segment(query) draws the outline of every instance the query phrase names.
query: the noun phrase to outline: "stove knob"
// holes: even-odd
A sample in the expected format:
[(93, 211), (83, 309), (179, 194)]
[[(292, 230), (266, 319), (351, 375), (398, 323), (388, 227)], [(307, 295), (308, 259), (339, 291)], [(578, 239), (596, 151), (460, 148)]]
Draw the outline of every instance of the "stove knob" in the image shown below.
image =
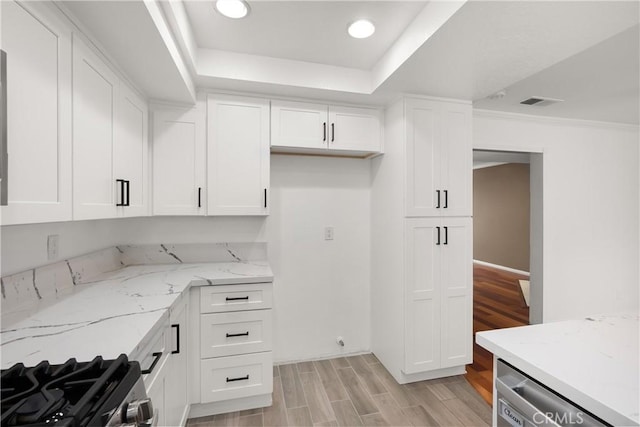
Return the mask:
[(129, 403), (127, 407), (125, 416), (127, 423), (141, 423), (152, 418), (153, 416), (153, 407), (150, 399), (143, 399), (141, 400), (137, 400)]

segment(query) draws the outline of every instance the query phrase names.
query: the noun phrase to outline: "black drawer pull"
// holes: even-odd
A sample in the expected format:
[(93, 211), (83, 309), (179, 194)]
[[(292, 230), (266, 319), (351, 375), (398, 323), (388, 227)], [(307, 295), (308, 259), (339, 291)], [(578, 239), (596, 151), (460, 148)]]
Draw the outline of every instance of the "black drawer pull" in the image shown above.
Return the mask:
[(444, 190), (445, 201), (444, 202), (444, 207), (445, 209), (448, 208), (448, 190)]
[(127, 206), (125, 202), (125, 186), (126, 180), (120, 179), (116, 179), (116, 183), (119, 185), (120, 189), (120, 201), (116, 202), (116, 206), (120, 207)]
[(226, 333), (226, 336), (227, 338), (232, 337), (249, 336), (249, 332), (247, 331), (248, 332), (232, 334)]
[(247, 373), (247, 375), (243, 377), (231, 378), (227, 377), (226, 380), (226, 382), (233, 382), (238, 381), (249, 380), (249, 376)]
[(180, 324), (175, 324), (171, 325), (171, 327), (176, 329), (176, 350), (172, 351), (171, 354), (179, 354), (180, 352)]
[(443, 226), (445, 233), (444, 245), (448, 245), (448, 228), (446, 225), (444, 228)]
[(437, 228), (436, 226), (437, 236), (437, 240), (436, 245), (440, 245), (441, 243), (441, 231), (439, 225)]
[(226, 301), (230, 301), (247, 300), (247, 301), (249, 300), (249, 296), (244, 296), (246, 297), (226, 297)]
[(151, 354), (154, 358), (154, 359), (152, 363), (148, 369), (140, 371), (142, 375), (150, 374), (153, 370), (162, 356), (163, 352), (155, 352)]
[(436, 190), (437, 196), (437, 203), (436, 208), (440, 208), (441, 202), (440, 204), (441, 192), (440, 190)]

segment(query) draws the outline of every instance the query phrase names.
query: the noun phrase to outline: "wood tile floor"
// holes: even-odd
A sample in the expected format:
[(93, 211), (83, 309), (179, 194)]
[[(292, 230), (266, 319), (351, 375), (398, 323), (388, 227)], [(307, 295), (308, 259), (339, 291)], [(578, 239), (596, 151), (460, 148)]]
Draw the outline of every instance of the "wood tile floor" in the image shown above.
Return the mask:
[(274, 366), (273, 405), (266, 408), (236, 412), (188, 420), (187, 427), (224, 426), (489, 426), (491, 422), (491, 408), (462, 376), (458, 376), (403, 385), (398, 384), (372, 353), (358, 356)]

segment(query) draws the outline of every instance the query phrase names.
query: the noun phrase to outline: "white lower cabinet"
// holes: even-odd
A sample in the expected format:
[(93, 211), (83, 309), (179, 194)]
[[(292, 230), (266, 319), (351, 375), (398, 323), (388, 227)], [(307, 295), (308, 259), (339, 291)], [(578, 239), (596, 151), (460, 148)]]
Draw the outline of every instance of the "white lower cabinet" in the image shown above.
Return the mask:
[(153, 425), (160, 426), (168, 426), (173, 424), (168, 423), (166, 418), (167, 412), (166, 404), (169, 399), (167, 399), (167, 370), (163, 368), (154, 378), (150, 385), (147, 385), (147, 395), (152, 403), (154, 411), (154, 416)]
[(472, 298), (472, 264), (470, 264), (472, 235), (471, 218), (415, 218), (406, 220), (405, 232), (406, 276), (405, 358), (404, 373), (411, 374), (463, 365), (471, 362), (472, 328), (471, 308)]
[(250, 311), (206, 314), (202, 315), (200, 328), (201, 336), (201, 358), (225, 356), (236, 354), (252, 353), (265, 351), (269, 351), (272, 347), (272, 330), (270, 310), (256, 310)]
[(188, 392), (188, 337), (188, 295), (183, 295), (181, 301), (174, 307), (170, 310), (170, 326), (169, 367), (167, 375), (167, 382), (170, 386), (166, 393), (165, 405), (166, 409), (165, 415), (166, 425), (171, 426), (185, 425), (187, 418), (189, 409)]
[(197, 324), (190, 327), (192, 341), (189, 357), (192, 383), (189, 388), (191, 392), (191, 417), (196, 417), (267, 406), (272, 402), (271, 396), (273, 385), (272, 334), (272, 283), (242, 284), (198, 287), (191, 290), (191, 303), (193, 308), (190, 319)]
[(201, 396), (203, 402), (234, 399), (262, 394), (271, 393), (273, 386), (273, 369), (272, 352), (238, 355), (226, 357), (203, 359), (201, 363)]
[(189, 410), (188, 389), (188, 328), (189, 300), (188, 295), (182, 295), (169, 311), (169, 318), (165, 320), (160, 329), (147, 344), (132, 353), (130, 359), (139, 361), (146, 390), (154, 408), (154, 425), (161, 426), (185, 426)]

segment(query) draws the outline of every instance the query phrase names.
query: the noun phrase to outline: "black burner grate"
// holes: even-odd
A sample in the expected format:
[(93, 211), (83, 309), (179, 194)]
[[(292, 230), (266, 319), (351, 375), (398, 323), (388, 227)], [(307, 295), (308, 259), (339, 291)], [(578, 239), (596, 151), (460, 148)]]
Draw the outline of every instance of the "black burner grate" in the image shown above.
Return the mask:
[(71, 426), (86, 426), (103, 425), (111, 413), (118, 408), (129, 391), (141, 375), (138, 362), (129, 362), (127, 356), (123, 354), (114, 360), (104, 360), (99, 356), (89, 362), (77, 362), (74, 358), (61, 365), (51, 365), (46, 361), (28, 369), (22, 364), (17, 364), (6, 370), (2, 370), (0, 380), (1, 426), (36, 426), (40, 425)]

